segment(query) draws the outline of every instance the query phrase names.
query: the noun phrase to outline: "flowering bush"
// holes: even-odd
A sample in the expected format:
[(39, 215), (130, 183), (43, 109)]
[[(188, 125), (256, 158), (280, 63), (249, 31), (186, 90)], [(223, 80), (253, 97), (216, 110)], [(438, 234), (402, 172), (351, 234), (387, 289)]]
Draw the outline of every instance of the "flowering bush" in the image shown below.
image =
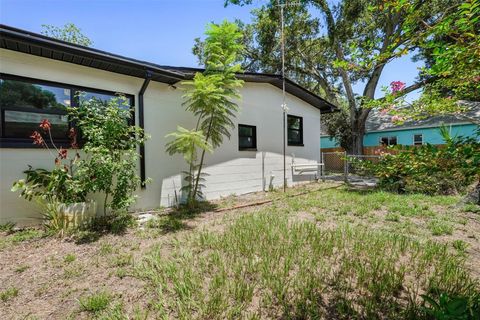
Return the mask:
[(33, 132), (31, 136), (33, 143), (49, 150), (53, 154), (55, 167), (52, 171), (41, 169), (34, 169), (30, 166), (25, 172), (27, 177), (14, 183), (12, 191), (21, 190), (21, 195), (28, 200), (36, 199), (47, 204), (63, 203), (68, 204), (85, 201), (87, 193), (101, 192), (105, 195), (104, 202), (105, 213), (108, 207), (114, 211), (127, 209), (134, 200), (133, 193), (140, 183), (140, 179), (137, 174), (136, 164), (138, 159), (137, 146), (144, 141), (143, 130), (131, 125), (129, 120), (131, 116), (130, 107), (124, 97), (119, 97), (106, 102), (93, 98), (89, 100), (81, 100), (79, 107), (68, 109), (69, 116), (74, 122), (82, 135), (82, 159), (78, 151), (77, 129), (71, 128), (68, 133), (71, 150), (61, 147), (57, 147), (52, 138), (51, 131), (51, 123), (45, 118), (39, 125), (40, 130)]
[[(30, 165), (28, 170), (24, 171), (26, 178), (15, 182), (11, 191), (21, 190), (21, 195), (29, 201), (33, 199), (40, 200), (47, 203), (58, 202), (69, 204), (72, 203), (85, 201), (87, 191), (84, 186), (81, 176), (77, 175), (78, 168), (80, 160), (80, 155), (78, 151), (77, 136), (76, 128), (69, 129), (70, 146), (72, 150), (70, 157), (68, 150), (62, 147), (57, 147), (52, 138), (51, 131), (51, 124), (48, 119), (43, 119), (39, 125), (40, 131), (34, 131), (30, 137), (33, 139), (33, 144), (41, 146), (50, 151), (54, 158), (55, 168), (51, 171), (40, 169), (33, 169)], [(49, 143), (46, 142), (48, 138)]]
[(396, 93), (402, 91), (405, 87), (405, 83), (404, 83), (400, 81), (394, 81), (390, 83), (391, 89), (393, 93)]

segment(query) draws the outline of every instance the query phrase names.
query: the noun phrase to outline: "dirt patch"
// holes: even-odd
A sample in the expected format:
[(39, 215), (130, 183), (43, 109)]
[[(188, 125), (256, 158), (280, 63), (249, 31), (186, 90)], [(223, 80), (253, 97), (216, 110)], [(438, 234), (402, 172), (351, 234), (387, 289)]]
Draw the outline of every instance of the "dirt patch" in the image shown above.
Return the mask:
[[(323, 196), (319, 189), (338, 188), (338, 184), (309, 184), (289, 189), (287, 195), (280, 192), (264, 193), (256, 193), (238, 197), (230, 197), (214, 202), (210, 210), (190, 215), (179, 213), (170, 213), (172, 218), (181, 221), (181, 227), (172, 230), (132, 229), (121, 235), (104, 235), (94, 242), (82, 244), (52, 237), (28, 240), (0, 247), (0, 292), (13, 288), (19, 289), (17, 295), (9, 299), (0, 300), (0, 319), (24, 319), (30, 317), (41, 319), (64, 319), (69, 317), (79, 319), (91, 318), (91, 314), (81, 311), (78, 301), (81, 297), (94, 292), (107, 291), (112, 295), (111, 304), (122, 301), (126, 313), (132, 314), (135, 308), (146, 309), (152, 296), (148, 285), (140, 278), (135, 275), (135, 267), (154, 246), (160, 246), (163, 255), (168, 257), (174, 237), (179, 241), (193, 231), (206, 229), (213, 232), (222, 232), (229, 223), (241, 215), (269, 208), (275, 210), (288, 208), (292, 213), (292, 219), (307, 222), (315, 221), (320, 228), (332, 229), (341, 224), (360, 224), (377, 229), (394, 230), (412, 225), (418, 233), (412, 235), (450, 244), (458, 240), (466, 244), (464, 251), (473, 276), (480, 278), (480, 214), (450, 210), (449, 206), (432, 206), (435, 215), (446, 219), (451, 216), (449, 223), (454, 226), (453, 233), (433, 237), (428, 229), (428, 217), (406, 217), (400, 216), (399, 221), (388, 221), (387, 216), (390, 212), (385, 208), (371, 211), (363, 216), (348, 213), (344, 214), (314, 205), (306, 205), (302, 202), (291, 204), (295, 201), (322, 200)], [(235, 209), (229, 209), (257, 202), (261, 203), (267, 200), (274, 201)], [(294, 209), (293, 205), (297, 205), (301, 209)], [(7, 236), (0, 234), (0, 240)]]

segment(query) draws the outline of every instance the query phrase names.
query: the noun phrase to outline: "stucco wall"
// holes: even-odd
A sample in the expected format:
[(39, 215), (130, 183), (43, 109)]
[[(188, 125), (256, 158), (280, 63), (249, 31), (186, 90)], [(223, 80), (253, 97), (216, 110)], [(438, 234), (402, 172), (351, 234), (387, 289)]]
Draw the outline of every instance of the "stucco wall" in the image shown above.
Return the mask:
[[(208, 199), (213, 199), (223, 196), (261, 190), (270, 184), (270, 176), (274, 176), (272, 183), (277, 186), (282, 184), (282, 135), (281, 90), (268, 84), (254, 83), (246, 83), (241, 92), (243, 98), (239, 103), (240, 111), (233, 122), (257, 126), (257, 151), (238, 151), (238, 133), (236, 128), (231, 131), (231, 140), (226, 139), (224, 144), (212, 154), (207, 155), (205, 172), (209, 174), (205, 183), (207, 187), (204, 192)], [(194, 118), (182, 108), (182, 90), (161, 83), (151, 82), (145, 94), (145, 131), (152, 136), (146, 144), (146, 175), (154, 180), (143, 190), (137, 190), (139, 198), (134, 209), (147, 209), (171, 205), (175, 202), (175, 196), (180, 197), (179, 190), (182, 184), (181, 171), (186, 168), (181, 156), (170, 157), (165, 153), (166, 135), (176, 129), (177, 124), (190, 129), (194, 126)], [(10, 74), (107, 90), (135, 95), (135, 105), (138, 106), (138, 92), (144, 80), (136, 78), (6, 50), (0, 48), (0, 72)], [(53, 160), (47, 151), (36, 149), (21, 149), (1, 148), (0, 153), (0, 223), (12, 221), (22, 224), (38, 223), (39, 213), (35, 205), (19, 197), (10, 191), (13, 181), (24, 177), (22, 171), (30, 165), (47, 169), (53, 167)], [(287, 104), (291, 115), (303, 116), (304, 136), (304, 147), (287, 147), (287, 178), (289, 184), (299, 181), (313, 179), (315, 175), (299, 176), (293, 175), (290, 169), (291, 153), (295, 153), (296, 163), (317, 162), (319, 157), (319, 111), (296, 97), (287, 95)]]

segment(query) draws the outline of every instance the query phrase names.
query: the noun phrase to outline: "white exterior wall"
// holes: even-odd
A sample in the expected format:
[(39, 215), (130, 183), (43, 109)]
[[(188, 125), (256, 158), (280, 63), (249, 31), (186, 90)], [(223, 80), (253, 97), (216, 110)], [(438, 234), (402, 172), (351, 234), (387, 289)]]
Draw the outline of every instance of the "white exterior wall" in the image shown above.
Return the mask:
[[(210, 175), (206, 177), (204, 193), (209, 200), (232, 194), (237, 194), (268, 189), (273, 174), (273, 186), (281, 186), (283, 177), (282, 142), (282, 114), (281, 109), (282, 91), (272, 85), (260, 83), (246, 83), (241, 91), (242, 99), (239, 103), (240, 110), (234, 122), (256, 126), (257, 134), (257, 151), (238, 151), (238, 128), (232, 129), (230, 140), (226, 139), (222, 146), (206, 157), (205, 172)], [(144, 95), (145, 130), (152, 138), (145, 144), (146, 156), (146, 175), (153, 180), (145, 190), (138, 190), (138, 200), (134, 209), (147, 209), (173, 205), (175, 201), (175, 193), (180, 197), (179, 191), (182, 181), (181, 172), (187, 168), (181, 155), (170, 157), (165, 151), (166, 135), (175, 130), (178, 125), (188, 128), (193, 128), (195, 119), (182, 106), (182, 89), (174, 88), (162, 83), (151, 82)], [(135, 95), (135, 106), (138, 108), (138, 95), (143, 79), (121, 75), (109, 72), (11, 51), (0, 48), (0, 72), (10, 74)], [(31, 149), (1, 148), (0, 153), (0, 223), (12, 221), (22, 224), (38, 223), (39, 215), (35, 205), (19, 197), (10, 191), (13, 182), (24, 177), (23, 171), (30, 165), (48, 169), (53, 167), (53, 159), (47, 150)], [(309, 180), (315, 178), (313, 174), (305, 176), (292, 176), (291, 165), (291, 153), (295, 154), (296, 163), (316, 163), (319, 158), (320, 131), (319, 110), (293, 96), (287, 94), (287, 104), (290, 114), (303, 117), (303, 127), (304, 147), (287, 146), (287, 180), (289, 184), (302, 180)]]

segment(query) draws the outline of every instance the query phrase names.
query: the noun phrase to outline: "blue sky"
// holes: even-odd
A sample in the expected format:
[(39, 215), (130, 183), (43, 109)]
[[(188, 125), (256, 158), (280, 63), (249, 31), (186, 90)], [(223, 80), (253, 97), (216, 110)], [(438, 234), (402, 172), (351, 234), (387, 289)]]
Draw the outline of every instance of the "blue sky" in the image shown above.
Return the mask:
[[(94, 42), (93, 47), (129, 57), (165, 65), (182, 66), (197, 66), (196, 58), (191, 52), (194, 38), (201, 37), (207, 23), (238, 18), (249, 22), (251, 9), (266, 2), (262, 0), (254, 0), (252, 5), (243, 7), (235, 6), (223, 7), (224, 0), (0, 0), (0, 23), (35, 32), (41, 32), (41, 24), (63, 25), (68, 22), (72, 22), (81, 28), (83, 33)], [(414, 81), (419, 64), (412, 63), (408, 56), (387, 65), (380, 81), (380, 85), (388, 85), (391, 81), (400, 80), (410, 84)], [(359, 91), (361, 86), (356, 86)]]

